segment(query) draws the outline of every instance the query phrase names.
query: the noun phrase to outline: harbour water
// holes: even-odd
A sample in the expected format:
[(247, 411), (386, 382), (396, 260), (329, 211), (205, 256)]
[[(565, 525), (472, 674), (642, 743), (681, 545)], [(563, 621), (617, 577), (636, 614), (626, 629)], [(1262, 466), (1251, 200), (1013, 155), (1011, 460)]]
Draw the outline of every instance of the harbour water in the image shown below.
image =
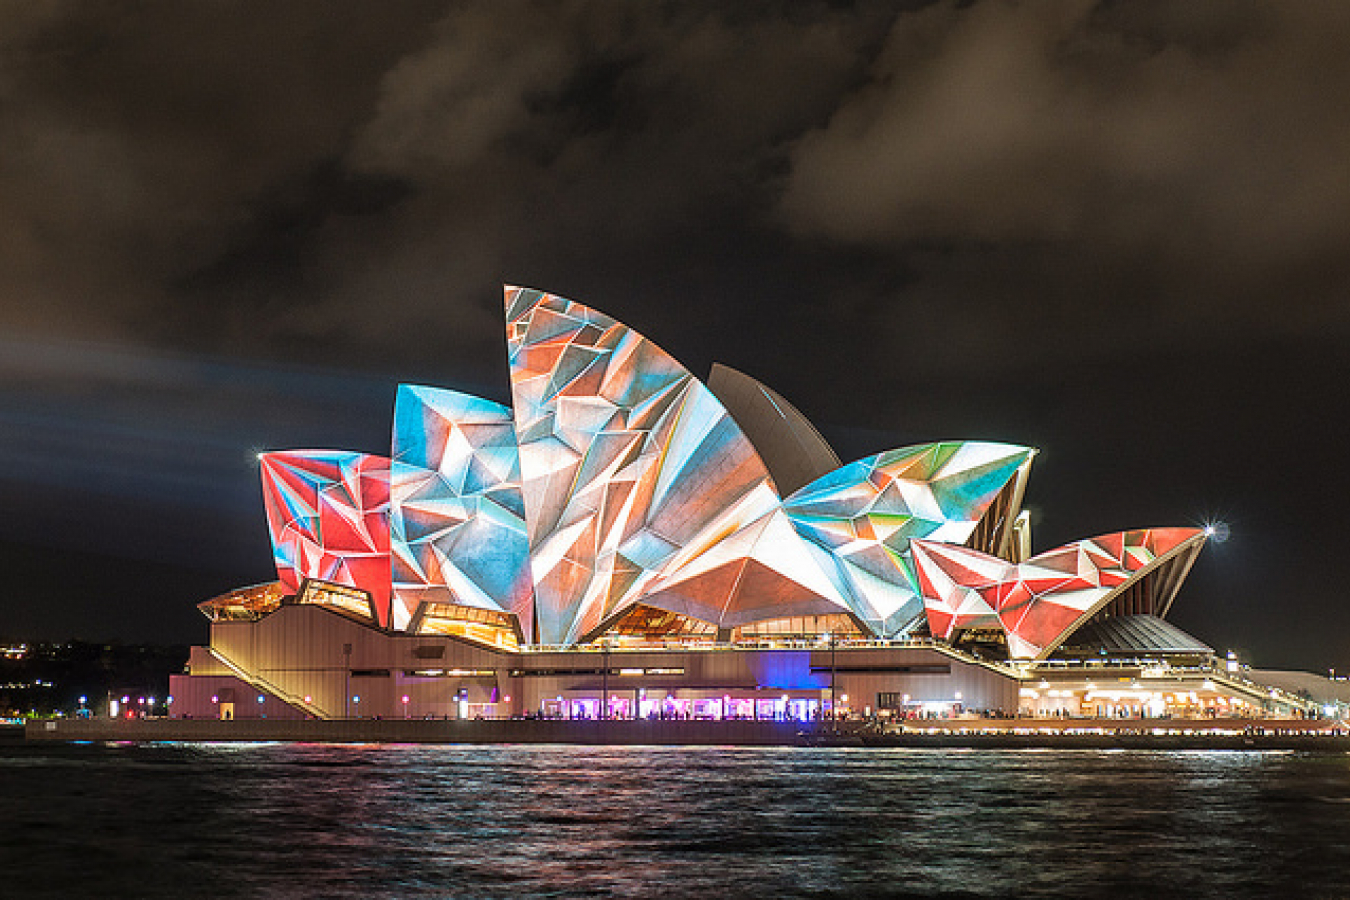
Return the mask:
[(820, 748), (243, 744), (8, 744), (0, 748), (0, 897), (288, 898), (741, 897), (1350, 897), (1350, 755), (1340, 753)]

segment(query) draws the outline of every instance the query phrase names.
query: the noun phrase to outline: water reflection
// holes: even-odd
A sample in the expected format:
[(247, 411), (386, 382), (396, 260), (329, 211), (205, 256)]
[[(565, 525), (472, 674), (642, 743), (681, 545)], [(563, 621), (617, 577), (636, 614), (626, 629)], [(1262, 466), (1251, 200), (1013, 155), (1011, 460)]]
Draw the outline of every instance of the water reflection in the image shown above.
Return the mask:
[(1204, 752), (945, 752), (928, 750), (264, 745), (0, 747), (0, 788), (8, 815), (0, 827), (0, 850), (15, 896), (256, 897), (828, 897), (1177, 896), (1196, 897), (1340, 896), (1350, 852), (1343, 826), (1350, 801), (1350, 767), (1345, 756)]

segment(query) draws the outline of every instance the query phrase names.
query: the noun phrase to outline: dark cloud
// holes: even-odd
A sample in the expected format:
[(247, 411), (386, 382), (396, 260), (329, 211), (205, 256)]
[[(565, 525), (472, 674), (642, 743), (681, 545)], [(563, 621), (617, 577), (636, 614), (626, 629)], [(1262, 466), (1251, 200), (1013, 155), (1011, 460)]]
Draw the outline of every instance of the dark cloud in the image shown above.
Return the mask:
[[(1348, 449), (1333, 420), (1349, 324), (1350, 154), (1350, 18), (1338, 4), (1257, 2), (681, 3), (512, 3), (0, 3), (0, 460), (6, 508), (0, 539), (48, 560), (79, 535), (81, 566), (144, 564), (160, 585), (200, 575), (203, 593), (219, 589), (222, 572), (266, 576), (265, 537), (250, 453), (260, 447), (323, 445), (381, 450), (395, 381), (427, 381), (508, 400), (499, 285), (530, 284), (587, 301), (644, 331), (699, 373), (719, 359), (773, 384), (818, 422), (848, 458), (914, 440), (985, 436), (1043, 447), (1032, 489), (1040, 547), (1100, 531), (1234, 510), (1236, 538), (1191, 583), (1192, 609), (1289, 663), (1298, 654), (1259, 619), (1265, 596), (1285, 591), (1331, 619), (1335, 540), (1289, 538), (1349, 488), (1334, 461)], [(44, 583), (54, 609), (69, 602), (73, 630), (87, 601)]]
[[(1348, 329), (1350, 269), (1343, 249), (1350, 240), (1350, 108), (1350, 60), (1340, 50), (1350, 38), (1350, 17), (1344, 5), (1256, 3), (1123, 4), (986, 2), (969, 4), (942, 3), (896, 19), (863, 87), (842, 98), (829, 123), (797, 140), (781, 209), (784, 222), (806, 236), (912, 252), (919, 279), (906, 289), (909, 308), (971, 307), (976, 328), (946, 336), (969, 356), (996, 356), (992, 345), (1018, 335), (1017, 345), (1046, 359), (1034, 332), (1055, 329), (1068, 339), (1055, 357), (1125, 350), (1145, 341), (1245, 338), (1273, 329), (1297, 335), (1311, 328)], [(939, 336), (920, 324), (920, 344)]]

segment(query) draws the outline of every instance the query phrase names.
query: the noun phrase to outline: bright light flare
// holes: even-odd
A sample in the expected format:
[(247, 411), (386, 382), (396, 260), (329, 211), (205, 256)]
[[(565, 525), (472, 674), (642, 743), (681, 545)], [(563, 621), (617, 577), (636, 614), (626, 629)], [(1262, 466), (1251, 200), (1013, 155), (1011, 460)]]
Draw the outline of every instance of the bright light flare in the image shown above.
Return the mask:
[(1203, 529), (1206, 536), (1217, 545), (1226, 542), (1230, 536), (1230, 527), (1226, 522), (1220, 521), (1210, 521), (1205, 524)]

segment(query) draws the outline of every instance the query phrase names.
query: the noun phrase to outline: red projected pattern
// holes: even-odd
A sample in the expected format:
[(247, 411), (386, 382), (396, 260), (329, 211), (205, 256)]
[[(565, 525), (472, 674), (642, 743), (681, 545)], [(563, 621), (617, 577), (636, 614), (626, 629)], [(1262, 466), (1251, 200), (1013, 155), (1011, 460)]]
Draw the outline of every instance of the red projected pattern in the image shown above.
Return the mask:
[(292, 592), (297, 591), (303, 578), (313, 578), (370, 592), (378, 625), (388, 627), (390, 604), (389, 460), (384, 457), (345, 451), (288, 451), (261, 455), (261, 467), (265, 505), (279, 580)]
[[(1193, 559), (1206, 538), (1202, 529), (1162, 528), (1114, 533), (1069, 544), (1015, 564), (960, 546), (914, 539), (910, 544), (931, 632), (936, 637), (948, 639), (958, 630), (973, 628), (1001, 628), (1006, 634), (1011, 659), (1043, 659), (1079, 626), (1128, 589), (1172, 559)], [(1174, 592), (1181, 579), (1167, 578), (1151, 590)], [(1149, 609), (1162, 610), (1166, 601), (1149, 603)]]

